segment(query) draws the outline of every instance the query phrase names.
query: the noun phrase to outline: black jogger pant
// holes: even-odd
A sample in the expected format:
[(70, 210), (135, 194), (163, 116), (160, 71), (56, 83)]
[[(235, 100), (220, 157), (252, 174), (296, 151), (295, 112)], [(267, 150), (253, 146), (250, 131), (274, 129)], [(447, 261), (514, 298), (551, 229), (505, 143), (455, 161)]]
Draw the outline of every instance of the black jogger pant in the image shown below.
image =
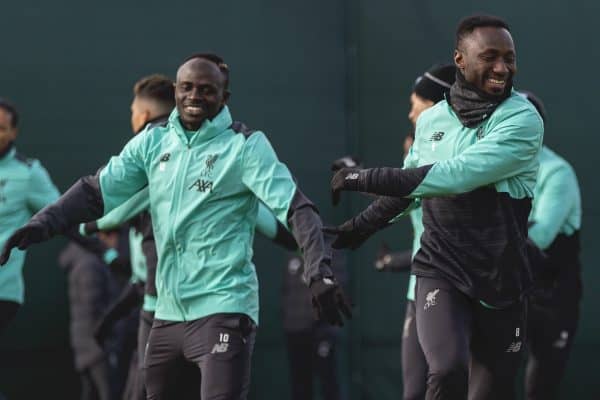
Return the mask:
[(555, 400), (559, 398), (560, 384), (565, 372), (568, 359), (576, 332), (579, 318), (579, 305), (577, 301), (570, 304), (564, 304), (559, 307), (545, 306), (532, 303), (529, 309), (528, 318), (528, 331), (527, 340), (528, 360), (526, 365), (525, 386), (527, 400)]
[(426, 400), (515, 400), (515, 380), (524, 346), (526, 304), (519, 303), (505, 309), (492, 309), (481, 305), (479, 301), (468, 298), (445, 280), (418, 276), (415, 300), (418, 337), (428, 365), (428, 372)]
[(0, 334), (4, 333), (3, 332), (16, 315), (19, 308), (20, 308), (20, 304), (15, 302), (11, 301), (0, 300)]
[(80, 372), (81, 382), (81, 400), (111, 400), (112, 398), (110, 383), (109, 365), (107, 360), (104, 359), (100, 361)]
[(315, 376), (319, 378), (322, 400), (341, 400), (340, 384), (337, 374), (336, 350), (339, 333), (333, 328), (322, 323), (317, 323), (309, 330), (294, 332), (286, 332), (287, 351), (290, 369), (291, 400), (313, 400), (313, 384)]
[(232, 313), (230, 314), (214, 314), (194, 321), (178, 322), (155, 320), (149, 336), (145, 359), (147, 399), (152, 400), (162, 400), (173, 399), (173, 392), (178, 386), (177, 379), (186, 361), (193, 362), (200, 369), (201, 387), (197, 398), (204, 400), (245, 400), (249, 389), (251, 357), (256, 333), (256, 326), (250, 318), (243, 314)]
[(402, 337), (402, 366), (403, 388), (403, 400), (424, 400), (427, 384), (427, 362), (420, 344), (418, 340), (415, 317), (416, 313), (415, 301), (408, 300), (407, 305)]

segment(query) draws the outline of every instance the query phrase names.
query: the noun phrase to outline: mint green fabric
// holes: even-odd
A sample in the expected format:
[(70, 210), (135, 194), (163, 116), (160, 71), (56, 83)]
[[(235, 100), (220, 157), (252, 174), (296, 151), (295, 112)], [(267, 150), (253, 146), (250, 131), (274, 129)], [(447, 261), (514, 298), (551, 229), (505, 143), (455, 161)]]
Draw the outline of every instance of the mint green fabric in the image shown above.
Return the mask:
[(542, 249), (548, 248), (559, 233), (569, 236), (580, 229), (582, 214), (580, 190), (575, 172), (569, 163), (544, 145), (539, 158), (540, 164), (537, 181), (534, 192), (532, 211), (530, 215), (530, 220), (536, 223), (529, 228), (529, 236), (534, 243)]
[(132, 226), (129, 230), (129, 237), (130, 259), (132, 273), (130, 280), (132, 283), (136, 283), (140, 282), (145, 283), (147, 279), (147, 267), (146, 258), (142, 250), (143, 235), (134, 228)]
[(137, 215), (146, 210), (149, 209), (150, 203), (149, 192), (148, 187), (146, 187), (136, 193), (126, 201), (118, 207), (115, 208), (96, 221), (99, 230), (108, 230), (116, 228)]
[(232, 121), (228, 108), (224, 108), (213, 120), (207, 121), (188, 139), (179, 121), (177, 110), (173, 111), (166, 127), (154, 127), (135, 136), (124, 148), (118, 156), (112, 158), (100, 174), (100, 184), (106, 215), (148, 184), (151, 211), (159, 260), (156, 279), (157, 293), (156, 318), (175, 321), (193, 320), (215, 313), (237, 312), (246, 314), (258, 323), (258, 283), (252, 259), (252, 249), (259, 199), (270, 209), (281, 223), (287, 226), (287, 214), (296, 189), (295, 183), (287, 167), (280, 162), (263, 132), (254, 132), (249, 138), (230, 129)]
[[(59, 192), (44, 167), (36, 160), (21, 160), (16, 158), (16, 151), (13, 147), (0, 161), (0, 243), (3, 245), (13, 232), (28, 222), (32, 215), (47, 205), (57, 200)], [(26, 253), (15, 248), (11, 251), (11, 256), (6, 265), (0, 268), (0, 300), (12, 301), (22, 304), (24, 300), (24, 283), (22, 273)]]
[[(418, 208), (411, 210), (410, 217), (413, 228), (413, 235), (412, 254), (413, 258), (414, 256), (420, 248), (420, 239), (423, 232), (424, 228), (422, 221), (422, 210), (419, 206)], [(414, 302), (415, 296), (416, 276), (411, 273), (409, 280), (407, 295), (407, 299)]]
[(261, 202), (259, 202), (258, 212), (257, 216), (256, 225), (256, 230), (269, 239), (274, 239), (277, 234), (277, 220), (271, 211)]
[(154, 313), (156, 309), (157, 297), (149, 294), (145, 294), (144, 297), (142, 309), (145, 311)]
[(422, 113), (417, 121), (415, 141), (405, 162), (406, 167), (414, 167), (434, 164), (423, 181), (408, 197), (412, 198), (442, 196), (469, 192), (477, 188), (492, 184), (498, 192), (508, 193), (512, 198), (519, 199), (527, 197), (533, 197), (538, 167), (538, 157), (543, 137), (543, 122), (533, 105), (525, 98), (514, 92), (511, 96), (499, 105), (491, 116), (476, 128), (467, 128), (462, 125), (446, 100), (442, 101)]

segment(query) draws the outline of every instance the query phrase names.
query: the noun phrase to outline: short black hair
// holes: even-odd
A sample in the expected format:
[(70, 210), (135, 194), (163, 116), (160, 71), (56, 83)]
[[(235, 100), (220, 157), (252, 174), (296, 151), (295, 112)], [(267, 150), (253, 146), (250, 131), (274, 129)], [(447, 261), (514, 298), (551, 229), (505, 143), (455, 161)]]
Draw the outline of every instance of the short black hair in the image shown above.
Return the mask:
[(503, 28), (510, 32), (510, 29), (507, 23), (502, 19), (496, 16), (479, 14), (481, 15), (473, 15), (462, 19), (459, 23), (456, 32), (456, 39), (455, 46), (457, 50), (460, 44), (463, 39), (474, 31), (474, 29), (481, 27), (492, 27)]
[(19, 120), (19, 115), (17, 111), (15, 106), (9, 101), (5, 99), (0, 98), (0, 109), (3, 109), (11, 115), (11, 124), (12, 128), (17, 128)]
[(182, 63), (182, 65), (189, 61), (193, 59), (197, 59), (197, 58), (206, 60), (214, 63), (219, 69), (224, 76), (225, 77), (224, 88), (228, 90), (229, 82), (229, 66), (224, 62), (223, 58), (213, 53), (195, 53), (186, 58)]
[(142, 98), (145, 98), (159, 102), (162, 105), (171, 109), (175, 106), (175, 99), (173, 81), (166, 76), (158, 74), (153, 74), (142, 78), (135, 83), (133, 90), (134, 96)]

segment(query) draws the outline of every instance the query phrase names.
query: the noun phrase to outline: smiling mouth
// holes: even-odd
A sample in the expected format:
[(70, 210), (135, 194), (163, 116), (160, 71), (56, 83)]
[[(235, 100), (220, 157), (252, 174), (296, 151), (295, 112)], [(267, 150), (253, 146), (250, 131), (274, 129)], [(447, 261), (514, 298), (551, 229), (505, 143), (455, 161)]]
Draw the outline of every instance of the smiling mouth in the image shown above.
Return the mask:
[(202, 106), (198, 105), (186, 105), (185, 107), (184, 105), (184, 110), (187, 114), (192, 115), (199, 115), (203, 113), (204, 112), (204, 108)]

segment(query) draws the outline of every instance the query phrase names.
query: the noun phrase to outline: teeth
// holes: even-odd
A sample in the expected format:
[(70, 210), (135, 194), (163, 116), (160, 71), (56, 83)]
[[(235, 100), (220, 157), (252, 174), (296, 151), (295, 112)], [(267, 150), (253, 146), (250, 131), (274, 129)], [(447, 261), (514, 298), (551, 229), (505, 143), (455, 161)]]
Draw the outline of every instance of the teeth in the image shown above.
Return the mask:
[(504, 84), (505, 81), (503, 80), (498, 80), (490, 78), (490, 80), (489, 78), (490, 82), (497, 84)]
[(202, 112), (202, 107), (198, 106), (186, 106), (185, 109), (188, 113), (198, 113)]

